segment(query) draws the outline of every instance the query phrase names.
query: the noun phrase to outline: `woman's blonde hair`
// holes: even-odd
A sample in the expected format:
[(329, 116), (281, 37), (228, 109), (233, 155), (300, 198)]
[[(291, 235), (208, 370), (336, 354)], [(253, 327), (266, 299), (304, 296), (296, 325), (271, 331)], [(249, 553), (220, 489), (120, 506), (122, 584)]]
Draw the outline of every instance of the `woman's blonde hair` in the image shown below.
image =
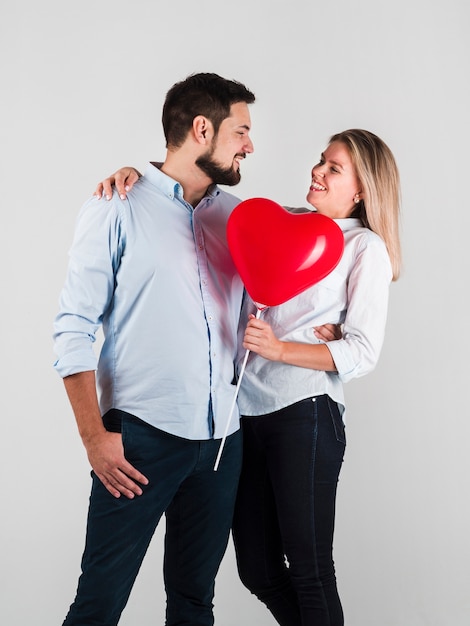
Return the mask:
[(390, 257), (394, 280), (398, 279), (401, 267), (400, 224), (400, 182), (398, 169), (392, 152), (384, 142), (374, 134), (368, 131), (360, 129), (351, 129), (336, 134), (331, 137), (329, 143), (342, 142), (347, 148), (356, 171), (362, 190), (362, 199), (358, 204), (352, 216), (360, 218), (363, 224), (376, 233), (384, 240)]

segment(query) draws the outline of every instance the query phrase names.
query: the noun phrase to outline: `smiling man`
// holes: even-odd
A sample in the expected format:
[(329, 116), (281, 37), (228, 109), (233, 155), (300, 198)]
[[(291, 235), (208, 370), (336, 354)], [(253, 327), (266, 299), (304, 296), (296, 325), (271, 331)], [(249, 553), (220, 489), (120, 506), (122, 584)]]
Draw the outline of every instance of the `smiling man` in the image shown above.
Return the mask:
[[(64, 382), (93, 471), (86, 542), (77, 594), (63, 625), (117, 625), (155, 529), (164, 512), (166, 516), (164, 575), (167, 596), (166, 625), (212, 626), (214, 580), (227, 545), (241, 463), (241, 439), (238, 414), (234, 413), (219, 470), (212, 470), (234, 394), (233, 377), (237, 346), (237, 330), (243, 287), (228, 250), (225, 233), (227, 219), (239, 199), (218, 188), (216, 184), (235, 185), (240, 181), (240, 162), (254, 149), (249, 135), (251, 123), (248, 107), (256, 98), (244, 85), (213, 74), (195, 74), (174, 85), (166, 96), (162, 119), (168, 149), (163, 163), (151, 163), (124, 200), (115, 191), (107, 204), (93, 197), (80, 212), (55, 327), (56, 368)], [(93, 350), (96, 332), (102, 325), (105, 337), (98, 363)]]

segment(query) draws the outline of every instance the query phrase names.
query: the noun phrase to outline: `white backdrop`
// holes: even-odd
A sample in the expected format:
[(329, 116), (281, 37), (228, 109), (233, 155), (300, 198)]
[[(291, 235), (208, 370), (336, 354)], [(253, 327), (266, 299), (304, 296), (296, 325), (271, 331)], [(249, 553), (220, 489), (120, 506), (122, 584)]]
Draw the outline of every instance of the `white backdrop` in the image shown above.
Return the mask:
[[(303, 206), (311, 169), (331, 133), (352, 127), (364, 127), (380, 135), (391, 146), (402, 172), (405, 269), (401, 280), (392, 286), (388, 333), (381, 361), (375, 373), (348, 385), (348, 448), (339, 488), (335, 551), (338, 579), (348, 626), (466, 626), (470, 623), (469, 550), (470, 507), (469, 503), (468, 316), (469, 146), (469, 5), (467, 0), (424, 0), (307, 2), (292, 0), (185, 1), (57, 0), (3, 2), (0, 9), (2, 226), (0, 237), (2, 371), (0, 461), (1, 492), (0, 623), (9, 626), (59, 626), (73, 598), (83, 544), (89, 482), (88, 465), (61, 382), (53, 370), (51, 331), (77, 212), (100, 179), (125, 163), (144, 168), (147, 161), (165, 156), (159, 115), (167, 88), (194, 71), (214, 71), (243, 82), (256, 93), (257, 103), (252, 108), (254, 152), (243, 164), (243, 180), (236, 191), (241, 197), (264, 196), (292, 206)], [(271, 615), (238, 582), (231, 546), (222, 565), (216, 588), (216, 621), (219, 626), (273, 625)], [(163, 525), (158, 531), (121, 622), (122, 626), (163, 624), (164, 597), (161, 578)]]

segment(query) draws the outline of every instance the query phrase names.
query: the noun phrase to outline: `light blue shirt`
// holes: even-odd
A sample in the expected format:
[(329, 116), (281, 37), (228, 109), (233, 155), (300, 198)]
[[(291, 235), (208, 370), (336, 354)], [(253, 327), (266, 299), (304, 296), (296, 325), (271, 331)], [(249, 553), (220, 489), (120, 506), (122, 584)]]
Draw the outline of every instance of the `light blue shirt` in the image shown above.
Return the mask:
[[(56, 370), (62, 377), (96, 368), (100, 407), (103, 414), (111, 408), (121, 409), (168, 433), (194, 440), (223, 437), (235, 391), (233, 383), (237, 343), (237, 329), (243, 293), (243, 286), (230, 255), (226, 240), (226, 221), (239, 199), (213, 185), (195, 209), (184, 200), (182, 186), (150, 164), (144, 175), (128, 194), (127, 200), (121, 201), (116, 193), (109, 202), (93, 198), (82, 207), (77, 222), (66, 281), (60, 297), (60, 309), (54, 324)], [(97, 331), (102, 325), (104, 340), (98, 360), (93, 346)], [(238, 429), (240, 417), (235, 409), (227, 435)]]
[[(375, 368), (383, 344), (392, 271), (389, 256), (383, 240), (369, 229), (363, 227), (356, 218), (334, 220), (342, 229), (345, 242), (344, 253), (338, 265), (327, 277), (297, 296), (280, 305), (264, 309), (260, 318), (270, 323), (276, 336), (279, 340), (314, 344), (321, 342), (314, 336), (313, 327), (329, 323), (343, 324), (343, 338), (327, 343), (338, 372), (328, 372), (294, 366), (267, 360), (253, 352), (249, 355), (239, 394), (239, 406), (241, 414), (253, 416), (271, 413), (303, 399), (318, 395), (327, 394), (344, 408), (343, 383), (366, 374)], [(257, 310), (248, 298), (241, 319), (241, 328), (246, 326), (248, 313)]]

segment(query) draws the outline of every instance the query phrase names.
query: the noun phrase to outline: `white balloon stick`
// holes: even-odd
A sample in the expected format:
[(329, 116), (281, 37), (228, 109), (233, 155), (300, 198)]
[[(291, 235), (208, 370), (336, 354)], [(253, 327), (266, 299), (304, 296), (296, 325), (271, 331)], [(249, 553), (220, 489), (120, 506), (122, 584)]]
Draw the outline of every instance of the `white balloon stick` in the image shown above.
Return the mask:
[[(237, 384), (231, 406), (228, 418), (226, 424), (224, 434), (220, 444), (218, 454), (215, 463), (214, 467), (214, 471), (217, 471), (227, 436), (227, 434), (233, 413), (235, 407), (236, 401), (246, 366), (247, 361), (250, 350), (247, 348), (244, 358), (240, 371)], [(256, 319), (260, 319), (259, 318), (263, 309), (258, 308), (256, 316)]]

